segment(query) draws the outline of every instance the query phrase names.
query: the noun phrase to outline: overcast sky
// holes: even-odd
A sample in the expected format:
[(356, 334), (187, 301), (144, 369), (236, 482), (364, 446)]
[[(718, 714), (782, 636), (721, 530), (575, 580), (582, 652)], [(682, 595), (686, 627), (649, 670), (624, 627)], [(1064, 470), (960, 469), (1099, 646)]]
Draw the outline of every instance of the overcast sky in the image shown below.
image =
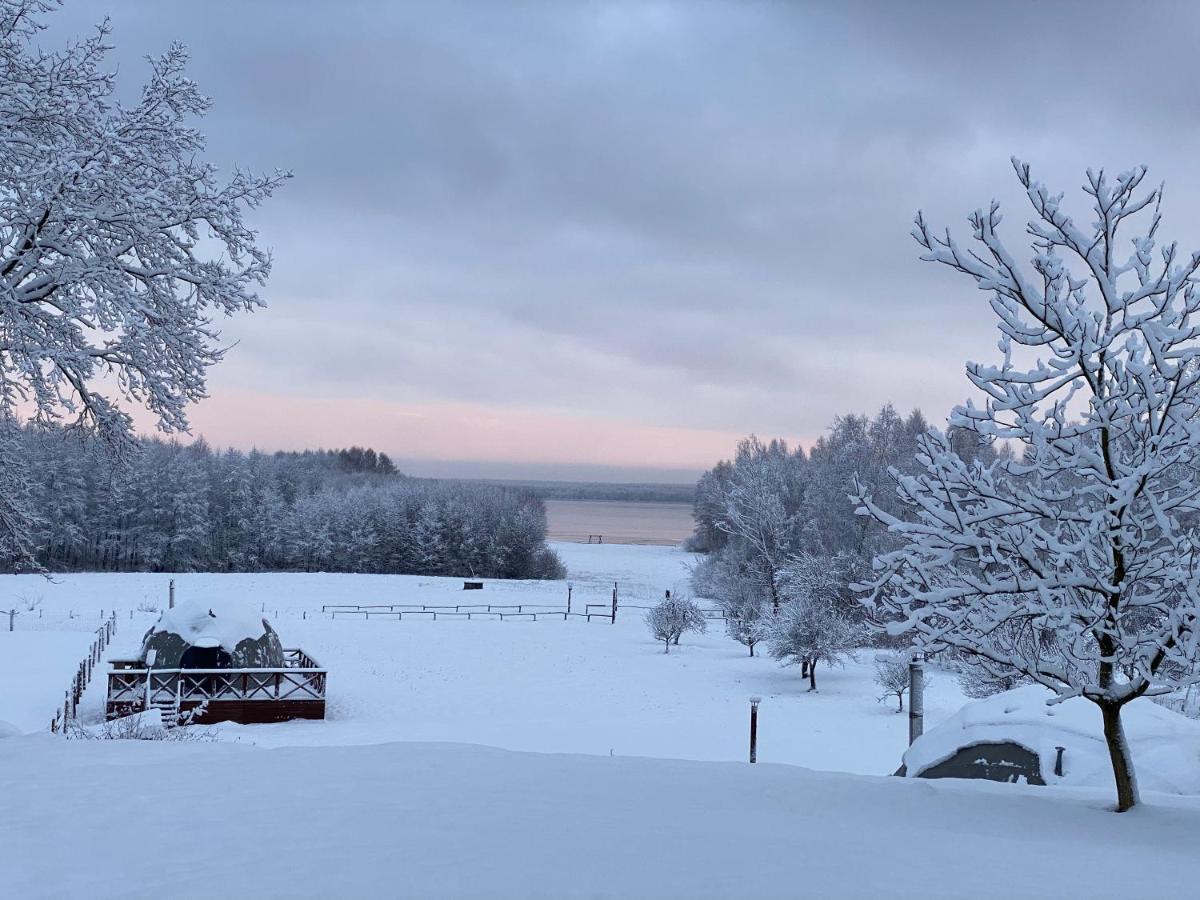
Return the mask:
[(1166, 231), (1191, 247), (1200, 242), (1194, 142), (1200, 117), (1195, 41), (1200, 15), (1193, 3), (968, 3), (349, 3), (69, 0), (42, 41), (48, 46), (110, 14), (122, 85), (135, 90), (145, 70), (141, 57), (182, 39), (193, 52), (193, 75), (216, 104), (204, 126), (215, 163), (292, 170), (296, 177), (255, 219), (276, 260), (265, 310), (222, 329), (238, 346), (210, 378), (211, 398), (195, 410), (193, 425), (213, 443), (264, 448), (371, 444), (425, 474), (680, 479), (710, 465), (749, 432), (810, 443), (838, 412), (872, 412), (887, 401), (938, 420), (968, 393), (962, 363), (996, 353), (987, 299), (951, 273), (920, 263), (908, 232), (915, 209), (959, 229), (969, 211), (996, 196), (1007, 205), (1014, 245), (1025, 217), (1008, 158), (1018, 153), (1053, 187), (1074, 192), (1087, 165), (1122, 169), (1144, 162), (1168, 185)]

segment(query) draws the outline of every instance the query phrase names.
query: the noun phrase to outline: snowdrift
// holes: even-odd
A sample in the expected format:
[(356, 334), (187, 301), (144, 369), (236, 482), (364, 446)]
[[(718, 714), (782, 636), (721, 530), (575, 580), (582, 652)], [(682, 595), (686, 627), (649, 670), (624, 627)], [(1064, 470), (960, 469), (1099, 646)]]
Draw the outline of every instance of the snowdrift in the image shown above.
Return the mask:
[[(1028, 749), (1038, 756), (1043, 779), (1050, 785), (1115, 789), (1109, 756), (1103, 736), (1100, 710), (1089, 701), (1079, 697), (1054, 705), (1047, 705), (1053, 694), (1041, 686), (1029, 685), (966, 704), (953, 716), (918, 739), (903, 756), (907, 776), (912, 777), (954, 756), (961, 749), (980, 744), (1012, 742)], [(1122, 716), (1139, 782), (1144, 790), (1181, 794), (1200, 794), (1200, 724), (1143, 698), (1126, 706)], [(1064, 747), (1062, 776), (1054, 775), (1057, 747)]]
[(301, 898), (626, 898), (887, 898), (1139, 897), (1157, 885), (1165, 895), (1193, 894), (1200, 799), (1158, 796), (1132, 816), (1114, 815), (1107, 791), (1057, 791), (987, 783), (841, 775), (778, 765), (519, 753), (468, 745), (409, 744), (264, 750), (244, 745), (151, 741), (63, 741), (47, 735), (0, 740), (0, 843), (6, 897), (210, 898), (215, 896)]

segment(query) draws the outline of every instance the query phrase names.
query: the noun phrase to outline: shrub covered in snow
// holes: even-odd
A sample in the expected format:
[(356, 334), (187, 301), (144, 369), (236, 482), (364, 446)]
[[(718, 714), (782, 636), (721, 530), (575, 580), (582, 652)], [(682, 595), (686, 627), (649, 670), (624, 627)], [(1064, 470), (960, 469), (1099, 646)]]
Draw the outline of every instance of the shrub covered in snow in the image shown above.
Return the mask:
[(876, 654), (874, 661), (874, 681), (883, 691), (880, 702), (892, 697), (896, 697), (898, 704), (898, 713), (904, 710), (904, 698), (910, 687), (910, 667), (913, 657), (912, 651), (883, 651)]
[[(1052, 704), (1055, 694), (1038, 685), (1028, 685), (964, 705), (958, 712), (917, 739), (904, 755), (906, 773), (910, 778), (954, 755), (962, 748), (978, 744), (1009, 742), (1025, 747), (1038, 757), (1043, 780), (1048, 784), (1113, 789), (1114, 779), (1100, 711), (1083, 697)], [(1131, 705), (1124, 714), (1128, 742), (1139, 761), (1139, 779), (1150, 790), (1184, 794), (1200, 794), (1200, 724), (1151, 702)], [(1064, 747), (1062, 776), (1055, 775), (1058, 747)]]
[(683, 633), (690, 631), (702, 633), (707, 630), (707, 623), (699, 606), (689, 599), (678, 595), (669, 596), (646, 613), (645, 620), (654, 638), (663, 641), (665, 646), (664, 652), (668, 653), (671, 643), (678, 644)]
[(863, 641), (864, 629), (839, 611), (826, 603), (797, 599), (786, 603), (769, 622), (768, 639), (771, 655), (786, 665), (801, 665), (802, 677), (808, 675), (811, 691), (817, 690), (815, 671), (818, 662), (824, 662), (828, 665), (841, 665), (844, 659), (853, 656), (854, 649)]

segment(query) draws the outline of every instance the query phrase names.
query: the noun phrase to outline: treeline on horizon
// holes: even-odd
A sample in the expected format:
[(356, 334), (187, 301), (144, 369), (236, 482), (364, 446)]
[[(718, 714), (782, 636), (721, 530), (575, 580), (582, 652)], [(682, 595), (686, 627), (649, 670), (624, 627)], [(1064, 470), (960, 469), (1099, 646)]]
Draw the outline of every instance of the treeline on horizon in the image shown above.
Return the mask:
[[(363, 448), (270, 453), (212, 449), (202, 438), (189, 444), (143, 437), (127, 459), (112, 460), (82, 435), (70, 430), (9, 426), (3, 438), (25, 476), (21, 484), (30, 508), (38, 512), (33, 544), (37, 563), (48, 571), (352, 572), (527, 579), (564, 577), (563, 565), (547, 546), (544, 502), (529, 492), (485, 484), (414, 479), (400, 474), (386, 454)], [(2, 561), (11, 571), (16, 557)]]

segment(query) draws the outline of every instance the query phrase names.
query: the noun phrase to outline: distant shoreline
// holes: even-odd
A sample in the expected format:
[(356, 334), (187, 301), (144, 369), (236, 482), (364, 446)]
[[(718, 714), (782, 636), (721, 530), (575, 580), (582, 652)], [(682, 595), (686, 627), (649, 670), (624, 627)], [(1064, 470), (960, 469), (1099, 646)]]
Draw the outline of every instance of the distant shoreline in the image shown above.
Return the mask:
[(585, 500), (550, 498), (545, 501), (548, 521), (547, 540), (566, 542), (674, 546), (687, 539), (694, 531), (691, 503), (618, 500)]

